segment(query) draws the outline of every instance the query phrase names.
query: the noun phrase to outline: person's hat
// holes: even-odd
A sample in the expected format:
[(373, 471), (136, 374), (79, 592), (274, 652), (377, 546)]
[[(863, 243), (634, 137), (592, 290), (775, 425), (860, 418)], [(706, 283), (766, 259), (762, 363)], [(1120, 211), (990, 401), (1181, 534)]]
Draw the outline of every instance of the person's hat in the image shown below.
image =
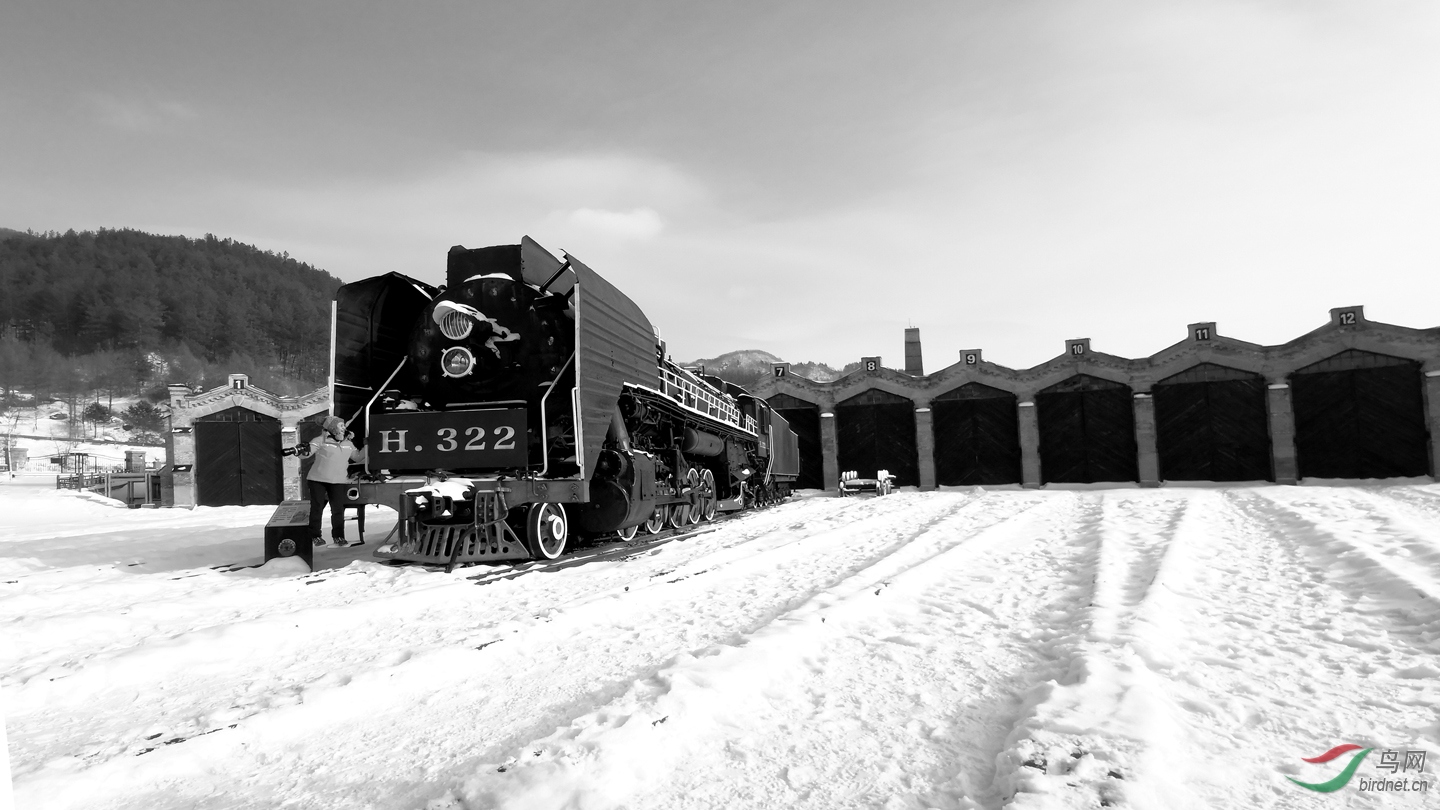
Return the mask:
[(332, 415), (325, 418), (322, 424), (324, 430), (331, 432), (339, 432), (344, 430), (345, 425), (344, 420), (337, 416)]

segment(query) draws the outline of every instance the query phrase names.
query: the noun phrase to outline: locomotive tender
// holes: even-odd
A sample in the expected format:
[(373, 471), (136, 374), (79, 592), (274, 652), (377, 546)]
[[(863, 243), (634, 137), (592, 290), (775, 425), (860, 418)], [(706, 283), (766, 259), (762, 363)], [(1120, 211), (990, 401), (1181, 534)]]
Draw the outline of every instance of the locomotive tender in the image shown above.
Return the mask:
[(675, 365), (645, 314), (620, 291), (570, 254), (558, 259), (527, 236), (517, 245), (450, 249), (444, 288), (392, 273), (344, 285), (337, 293), (332, 320), (331, 412), (349, 421), (368, 449), (366, 472), (350, 491), (352, 502), (388, 504), (400, 513), (396, 530), (374, 553), (380, 558), (432, 563), (559, 557), (574, 538), (653, 533), (713, 519), (716, 514), (786, 498), (799, 471), (797, 438), (783, 418), (742, 388)]

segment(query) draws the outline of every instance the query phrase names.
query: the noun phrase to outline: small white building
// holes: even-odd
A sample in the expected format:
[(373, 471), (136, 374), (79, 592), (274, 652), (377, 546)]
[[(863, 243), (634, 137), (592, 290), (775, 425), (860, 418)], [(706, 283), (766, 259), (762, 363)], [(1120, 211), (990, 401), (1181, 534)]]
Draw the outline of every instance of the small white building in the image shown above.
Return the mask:
[(280, 396), (251, 385), (247, 374), (230, 374), (228, 385), (203, 392), (194, 392), (185, 385), (169, 385), (171, 417), (166, 449), (168, 473), (163, 478), (163, 503), (177, 507), (272, 504), (301, 497), (301, 461), (293, 456), (281, 456), (281, 450), (319, 434), (318, 416), (328, 414), (329, 390), (325, 387), (300, 396)]

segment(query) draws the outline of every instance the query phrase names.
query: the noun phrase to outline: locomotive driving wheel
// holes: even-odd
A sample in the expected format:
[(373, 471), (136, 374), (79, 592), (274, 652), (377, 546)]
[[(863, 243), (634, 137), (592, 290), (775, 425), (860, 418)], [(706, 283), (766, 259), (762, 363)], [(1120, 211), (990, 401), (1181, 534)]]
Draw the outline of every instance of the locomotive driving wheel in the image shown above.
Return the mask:
[(632, 541), (637, 534), (640, 527), (637, 525), (617, 530), (618, 537), (623, 541)]
[(679, 529), (687, 525), (690, 506), (684, 503), (676, 503), (665, 507), (666, 511), (666, 525), (674, 529)]
[(700, 519), (707, 521), (713, 520), (716, 514), (718, 503), (714, 476), (712, 470), (706, 469), (701, 473), (699, 489), (700, 497), (699, 503), (700, 513)]
[(552, 560), (559, 557), (564, 553), (568, 540), (568, 519), (562, 504), (538, 503), (532, 505), (526, 517), (526, 542), (533, 559)]
[(642, 525), (643, 529), (646, 533), (652, 535), (658, 533), (664, 529), (666, 518), (665, 507), (656, 507), (652, 514)]
[(686, 479), (689, 492), (689, 502), (685, 516), (686, 523), (693, 525), (700, 522), (703, 508), (703, 495), (700, 475), (693, 466), (687, 473)]

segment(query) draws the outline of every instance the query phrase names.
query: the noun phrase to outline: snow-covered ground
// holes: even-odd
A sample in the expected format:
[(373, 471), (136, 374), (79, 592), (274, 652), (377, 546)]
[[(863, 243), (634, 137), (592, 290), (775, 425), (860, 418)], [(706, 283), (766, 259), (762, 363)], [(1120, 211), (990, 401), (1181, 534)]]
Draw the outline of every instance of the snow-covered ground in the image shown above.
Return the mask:
[[(1440, 485), (1414, 484), (906, 492), (883, 498), (808, 497), (724, 522), (713, 531), (620, 558), (503, 578), (496, 566), (439, 571), (378, 565), (364, 555), (394, 519), (372, 516), (366, 549), (322, 549), (316, 574), (281, 563), (227, 574), (209, 567), (256, 559), (269, 509), (119, 510), (95, 498), (30, 486), (0, 486), (0, 674), (16, 803), (21, 808), (1000, 808), (1440, 807)], [(1363, 791), (1384, 750), (1424, 751), (1427, 794)], [(1375, 748), (1346, 788), (1322, 795), (1288, 781), (1325, 782), (1354, 754), (1321, 765), (1302, 762), (1344, 742)]]

